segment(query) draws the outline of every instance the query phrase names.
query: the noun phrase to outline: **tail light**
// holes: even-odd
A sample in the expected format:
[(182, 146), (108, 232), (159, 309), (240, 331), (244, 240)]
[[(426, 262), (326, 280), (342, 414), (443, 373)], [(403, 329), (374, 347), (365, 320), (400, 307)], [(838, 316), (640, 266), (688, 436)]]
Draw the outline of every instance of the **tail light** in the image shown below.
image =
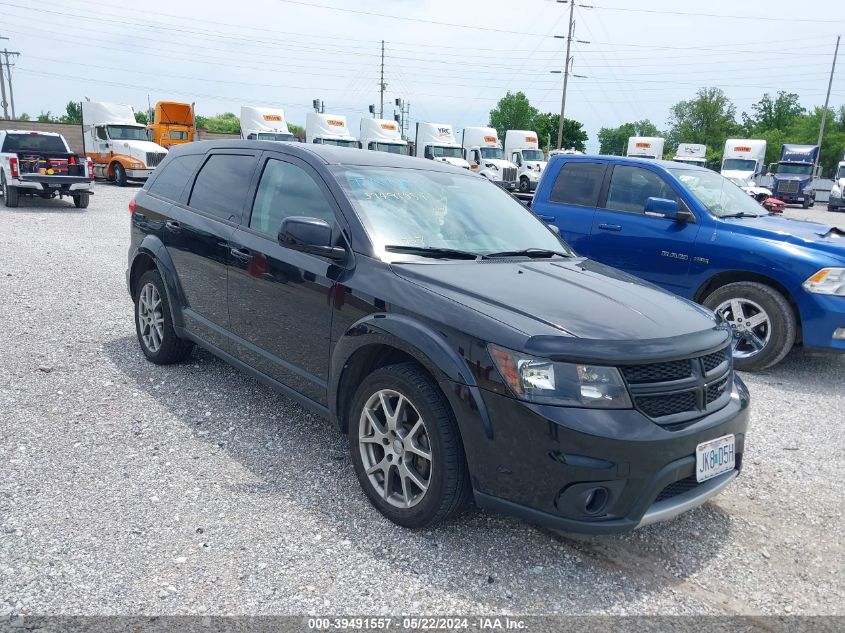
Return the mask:
[(128, 207), (131, 216), (135, 216), (134, 215), (136, 208), (136, 200), (133, 198), (129, 203)]
[(76, 156), (73, 156), (73, 155), (68, 158), (68, 164), (71, 165), (77, 165), (77, 160)]
[(18, 178), (19, 176), (18, 163), (18, 159), (15, 157), (11, 157), (9, 160), (9, 166), (12, 179), (13, 178)]
[(92, 158), (87, 158), (86, 163), (87, 177), (92, 180), (94, 179), (94, 167)]

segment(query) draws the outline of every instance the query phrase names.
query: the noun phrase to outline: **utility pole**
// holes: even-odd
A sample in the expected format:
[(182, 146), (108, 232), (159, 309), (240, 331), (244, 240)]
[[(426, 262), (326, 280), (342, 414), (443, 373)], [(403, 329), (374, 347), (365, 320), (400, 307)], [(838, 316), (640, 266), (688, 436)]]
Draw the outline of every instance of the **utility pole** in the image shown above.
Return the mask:
[(382, 119), (384, 118), (384, 94), (386, 86), (384, 82), (384, 47), (385, 43), (383, 39), (381, 42), (381, 59), (380, 82), (380, 103), (379, 118)]
[(575, 0), (569, 0), (570, 8), (566, 47), (566, 55), (564, 71), (564, 78), (559, 125), (557, 141), (557, 148), (562, 149), (565, 110), (568, 80), (570, 69), (570, 54), (574, 23), (574, 16)]
[[(0, 105), (2, 105), (3, 111), (3, 119), (8, 119), (8, 105), (6, 95), (5, 81), (4, 64), (0, 61)], [(9, 38), (0, 36), (0, 39), (5, 40)]]
[(818, 178), (818, 163), (821, 152), (821, 146), (822, 144), (828, 109), (829, 101), (836, 64), (841, 36), (837, 36), (835, 51), (832, 64), (826, 98), (822, 115), (817, 145), (819, 146), (819, 150), (814, 167), (814, 176)]

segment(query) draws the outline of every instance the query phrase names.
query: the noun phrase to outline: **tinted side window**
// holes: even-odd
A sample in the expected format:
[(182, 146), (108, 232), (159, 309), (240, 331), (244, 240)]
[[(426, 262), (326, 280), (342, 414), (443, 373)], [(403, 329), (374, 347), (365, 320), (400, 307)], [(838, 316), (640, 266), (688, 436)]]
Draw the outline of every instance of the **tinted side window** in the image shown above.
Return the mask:
[(597, 206), (605, 170), (605, 166), (601, 164), (578, 162), (567, 162), (561, 169), (553, 186), (550, 196), (550, 202), (591, 207)]
[(606, 209), (622, 211), (633, 213), (643, 213), (646, 201), (649, 197), (662, 198), (677, 201), (679, 200), (668, 183), (656, 173), (642, 168), (622, 165), (616, 165), (609, 186)]
[(150, 192), (170, 200), (178, 201), (186, 184), (204, 155), (202, 154), (191, 155), (181, 156), (170, 161), (162, 168), (158, 168), (149, 189)]
[(253, 206), (249, 224), (250, 228), (274, 237), (277, 235), (283, 221), (286, 217), (295, 216), (311, 217), (325, 220), (332, 225), (335, 219), (332, 207), (320, 188), (310, 175), (301, 168), (289, 163), (273, 159), (269, 159), (266, 164), (261, 177)]
[(224, 219), (235, 220), (239, 218), (255, 165), (255, 157), (246, 155), (213, 154), (206, 161), (196, 178), (189, 202), (189, 206)]

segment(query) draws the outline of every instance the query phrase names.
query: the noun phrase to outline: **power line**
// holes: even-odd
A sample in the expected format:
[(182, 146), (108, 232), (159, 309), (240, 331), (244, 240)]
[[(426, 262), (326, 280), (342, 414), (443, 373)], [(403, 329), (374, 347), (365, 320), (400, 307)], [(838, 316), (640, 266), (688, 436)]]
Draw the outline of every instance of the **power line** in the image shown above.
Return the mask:
[(655, 14), (667, 14), (683, 16), (701, 17), (705, 17), (725, 19), (734, 19), (760, 21), (764, 21), (818, 23), (827, 24), (845, 22), (845, 20), (830, 20), (786, 17), (782, 18), (756, 15), (752, 16), (690, 12), (660, 9), (638, 9), (598, 5), (594, 8), (610, 11)]

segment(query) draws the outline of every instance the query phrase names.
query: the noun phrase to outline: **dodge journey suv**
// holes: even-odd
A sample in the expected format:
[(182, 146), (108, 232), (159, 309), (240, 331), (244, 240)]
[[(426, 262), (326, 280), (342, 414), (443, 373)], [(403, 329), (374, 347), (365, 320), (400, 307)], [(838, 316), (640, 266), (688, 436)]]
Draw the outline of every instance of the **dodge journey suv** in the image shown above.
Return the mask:
[(513, 514), (565, 532), (615, 533), (670, 517), (704, 502), (730, 483), (741, 470), (749, 402), (747, 390), (733, 371), (729, 327), (711, 312), (621, 272), (576, 255), (552, 230), (505, 191), (476, 175), (435, 161), (324, 146), (245, 141), (225, 141), (182, 145), (169, 154), (131, 204), (131, 239), (127, 275), (141, 351), (155, 364), (181, 362), (196, 344), (335, 422), (348, 437), (351, 460), (364, 493), (378, 510), (401, 526), (420, 527), (440, 522), (474, 501), (481, 507)]

